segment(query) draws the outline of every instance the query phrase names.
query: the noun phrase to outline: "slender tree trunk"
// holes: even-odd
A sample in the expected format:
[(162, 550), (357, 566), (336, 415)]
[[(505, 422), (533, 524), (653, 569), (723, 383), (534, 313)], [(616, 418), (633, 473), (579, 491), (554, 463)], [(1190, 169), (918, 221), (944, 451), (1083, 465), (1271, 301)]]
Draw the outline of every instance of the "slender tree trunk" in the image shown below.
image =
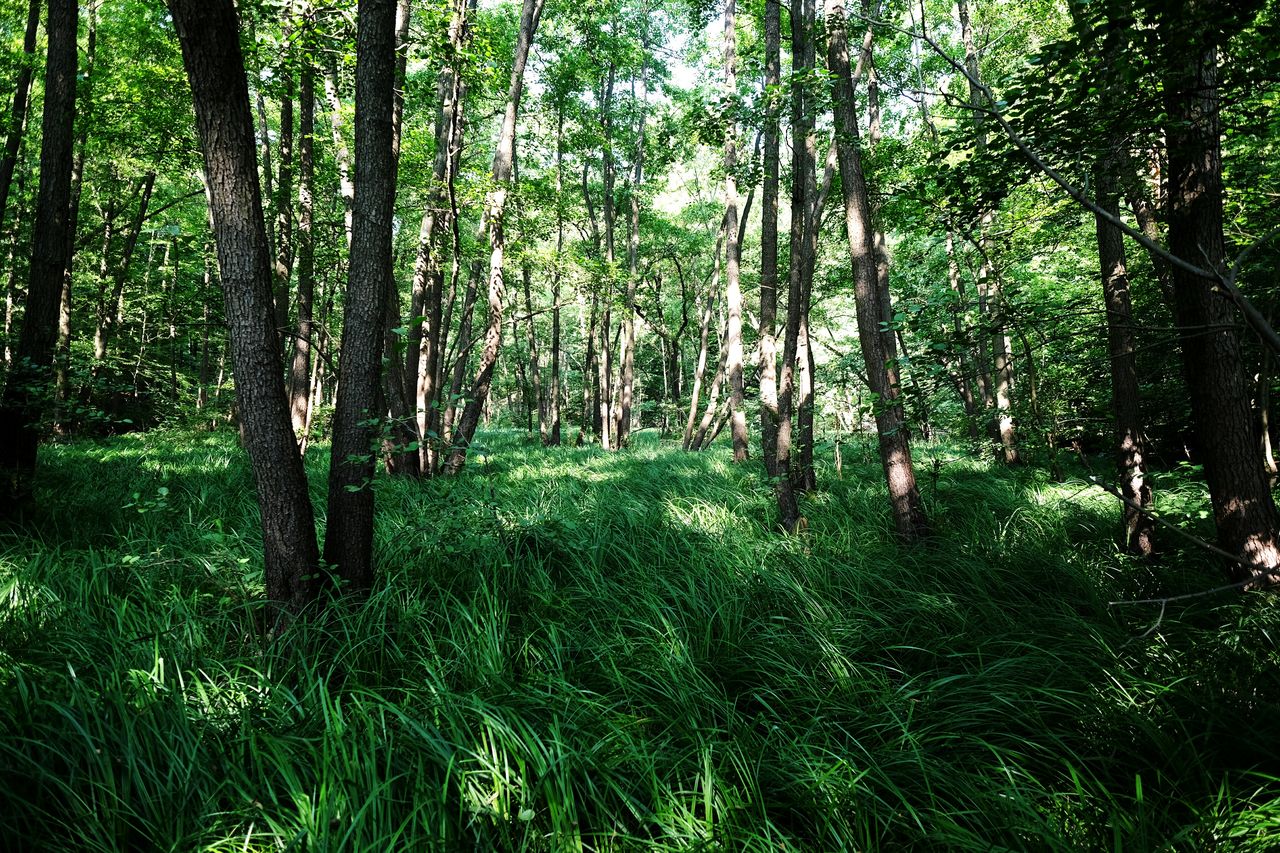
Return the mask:
[[(728, 316), (726, 347), (727, 351), (726, 368), (730, 392), (733, 449), (735, 462), (744, 461), (748, 456), (748, 440), (743, 400), (744, 392), (742, 326), (742, 297), (740, 277), (741, 247), (738, 230), (739, 222), (738, 211), (739, 199), (735, 173), (737, 168), (736, 117), (730, 117), (726, 134), (724, 160), (725, 167), (726, 231), (725, 271), (726, 275), (726, 304)], [(736, 101), (737, 87), (736, 22), (736, 0), (727, 0), (724, 25), (725, 41), (724, 51), (726, 92), (731, 101)]]
[(39, 187), (31, 254), (25, 314), (19, 343), (0, 403), (0, 470), (4, 477), (4, 509), (12, 511), (29, 496), (37, 459), (44, 389), (48, 389), (56, 339), (60, 293), (67, 260), (70, 197), (73, 165), (73, 127), (76, 105), (77, 39), (77, 10), (74, 0), (49, 0), (47, 26), (48, 38)]
[[(481, 277), (482, 263), (479, 259), (472, 261), (459, 326), (456, 357), (453, 361), (453, 372), (451, 380), (450, 395), (444, 418), (441, 436), (452, 442), (453, 428), (455, 423), (470, 355), (472, 343), (471, 338), (475, 303), (478, 295), (478, 287)], [(441, 328), (447, 328), (448, 324), (444, 323)]]
[[(808, 95), (802, 80), (793, 76), (790, 87), (792, 131), (792, 174), (790, 207), (789, 274), (787, 308), (778, 392), (778, 411), (775, 462), (776, 469), (775, 488), (781, 526), (788, 533), (794, 532), (800, 518), (792, 465), (793, 421), (796, 367), (803, 306), (803, 281), (808, 263), (807, 255), (810, 209), (809, 189), (814, 166), (809, 157), (813, 126)], [(815, 56), (813, 42), (815, 0), (796, 0), (790, 19), (793, 68), (812, 68)]]
[(123, 319), (122, 312), (124, 289), (127, 282), (132, 260), (147, 214), (156, 179), (156, 171), (149, 171), (142, 177), (139, 207), (126, 235), (121, 258), (115, 272), (109, 299), (99, 305), (94, 341), (94, 357), (96, 365), (100, 367), (107, 356), (111, 340)]
[(710, 287), (706, 293), (701, 317), (699, 354), (696, 362), (692, 385), (689, 412), (683, 436), (682, 446), (685, 451), (695, 449), (692, 442), (694, 426), (696, 420), (709, 352), (709, 336), (715, 309), (716, 297), (719, 287), (720, 258), (723, 236), (723, 230), (717, 243), (714, 255), (714, 267)]
[(859, 134), (842, 0), (827, 0), (828, 68), (834, 77), (833, 110), (845, 208), (845, 220), (854, 268), (855, 299), (861, 348), (872, 391), (877, 395), (876, 414), (881, 459), (889, 489), (895, 525), (900, 538), (910, 542), (927, 533), (927, 523), (914, 477), (908, 435), (901, 405), (895, 352), (879, 328), (887, 295), (883, 290), (886, 280), (877, 271), (870, 205), (858, 146)]
[(344, 134), (338, 68), (336, 58), (331, 57), (327, 67), (324, 82), (325, 93), (328, 106), (333, 144), (333, 154), (339, 178), (339, 190), (343, 203), (346, 240), (349, 248), (353, 238), (353, 225), (355, 190), (351, 179), (350, 154)]
[(256, 162), (253, 125), (236, 15), (232, 0), (173, 0), (169, 6), (180, 41), (194, 100), (197, 126), (202, 146), (231, 341), (240, 419), (258, 490), (264, 546), (267, 597), (291, 609), (298, 610), (315, 596), (318, 559), (313, 513), (301, 459), (296, 448), (280, 373), (281, 357), (272, 317), (271, 269)]
[[(281, 64), (284, 89), (281, 95), (281, 104), (278, 148), (278, 179), (275, 186), (276, 241), (273, 267), (275, 323), (283, 351), (288, 339), (289, 313), (289, 295), (294, 253), (292, 224), (294, 120), (294, 76), (290, 61), (287, 57)], [(291, 23), (285, 30), (286, 40), (290, 39)]]
[(492, 171), (493, 188), (485, 204), (490, 250), (489, 289), (489, 323), (480, 365), (472, 386), (471, 397), (460, 419), (450, 455), (445, 464), (446, 473), (453, 475), (459, 474), (465, 462), (467, 449), (474, 437), (482, 410), (488, 399), (490, 386), (501, 348), (504, 291), (503, 264), (505, 248), (505, 207), (514, 164), (516, 125), (524, 81), (524, 72), (530, 47), (543, 10), (543, 0), (524, 0), (510, 81), (506, 110)]
[(544, 433), (543, 446), (559, 446), (562, 441), (562, 428), (560, 418), (561, 375), (560, 371), (561, 353), (561, 325), (560, 302), (561, 269), (564, 238), (564, 213), (559, 200), (563, 191), (564, 151), (564, 111), (562, 102), (557, 102), (556, 160), (556, 252), (552, 274), (552, 330), (550, 360), (550, 386), (548, 394), (547, 419), (550, 428)]
[(310, 60), (304, 58), (299, 93), (300, 120), (298, 146), (298, 283), (297, 287), (298, 323), (291, 363), (289, 389), (292, 423), (295, 434), (301, 440), (308, 422), (311, 397), (311, 370), (315, 288), (314, 194), (314, 164), (315, 72)]
[[(767, 475), (771, 478), (778, 476), (776, 459), (779, 410), (777, 382), (777, 347), (775, 333), (777, 308), (778, 258), (778, 205), (780, 159), (779, 144), (780, 126), (778, 104), (766, 102), (764, 123), (764, 178), (762, 200), (761, 254), (759, 315), (760, 335), (759, 388), (762, 454)], [(765, 0), (764, 9), (765, 92), (779, 92), (781, 85), (781, 21), (780, 0)]]
[(37, 35), (42, 4), (40, 0), (30, 0), (23, 45), (23, 55), (15, 84), (13, 102), (6, 129), (5, 147), (0, 159), (0, 233), (3, 233), (11, 187), (26, 123), (31, 83), (36, 60)]
[(93, 112), (93, 75), (96, 53), (97, 23), (98, 5), (90, 5), (81, 97), (82, 103), (77, 108), (78, 114), (68, 216), (66, 257), (59, 302), (58, 331), (55, 355), (54, 432), (62, 435), (67, 426), (62, 419), (69, 390), (69, 374), (71, 353), (74, 256), (79, 222), (86, 154), (88, 126)]
[[(1237, 579), (1257, 577), (1276, 581), (1280, 564), (1276, 511), (1259, 454), (1233, 305), (1221, 290), (1194, 274), (1174, 268), (1171, 278), (1191, 406), (1221, 545), (1254, 569), (1232, 568)], [(1169, 73), (1165, 80), (1166, 134), (1169, 164), (1168, 242), (1171, 253), (1215, 272), (1226, 269), (1223, 227), (1223, 197), (1217, 49), (1209, 33), (1222, 9), (1216, 1), (1189, 4), (1182, 14), (1162, 21)]]

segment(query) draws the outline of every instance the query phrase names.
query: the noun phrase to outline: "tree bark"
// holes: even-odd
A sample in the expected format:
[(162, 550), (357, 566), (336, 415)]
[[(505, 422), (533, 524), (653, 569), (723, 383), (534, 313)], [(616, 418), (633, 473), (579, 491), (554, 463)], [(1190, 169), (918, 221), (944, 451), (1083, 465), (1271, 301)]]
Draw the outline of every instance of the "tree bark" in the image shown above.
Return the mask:
[(311, 370), (315, 288), (314, 193), (314, 168), (315, 70), (309, 58), (305, 58), (301, 74), (299, 99), (300, 117), (298, 148), (298, 234), (297, 333), (294, 343), (290, 372), (289, 391), (292, 423), (295, 434), (301, 442), (308, 422), (311, 394)]
[[(1184, 369), (1220, 544), (1253, 569), (1236, 566), (1231, 571), (1237, 579), (1261, 578), (1277, 580), (1280, 563), (1276, 510), (1258, 451), (1234, 308), (1224, 293), (1204, 279), (1179, 268), (1170, 271), (1182, 347)], [(1163, 21), (1167, 68), (1165, 106), (1169, 120), (1165, 129), (1169, 164), (1168, 243), (1171, 253), (1215, 272), (1226, 269), (1218, 78), (1218, 52), (1213, 23), (1221, 5), (1213, 0), (1190, 3)]]
[(352, 237), (339, 366), (340, 382), (334, 419), (329, 482), (328, 513), (324, 552), (325, 564), (336, 568), (337, 576), (355, 592), (366, 592), (373, 584), (374, 459), (372, 449), (378, 432), (370, 423), (380, 421), (379, 388), (382, 348), (382, 324), (388, 290), (392, 283), (392, 226), (396, 178), (392, 124), (395, 58), (395, 0), (358, 0), (356, 94), (356, 166)]
[(877, 395), (876, 417), (881, 459), (888, 485), (896, 531), (904, 541), (913, 541), (927, 533), (927, 523), (913, 471), (908, 433), (900, 401), (901, 394), (893, 345), (879, 329), (887, 296), (883, 289), (886, 279), (878, 274), (869, 200), (858, 146), (859, 134), (842, 0), (827, 0), (828, 67), (834, 78), (833, 111), (845, 209), (845, 221), (854, 269), (855, 298), (860, 344), (872, 392)]
[[(732, 441), (735, 462), (742, 462), (748, 458), (748, 440), (743, 398), (744, 394), (742, 324), (742, 296), (740, 275), (741, 245), (738, 230), (739, 199), (735, 173), (737, 166), (736, 115), (731, 114), (727, 126), (724, 157), (725, 175), (726, 233), (725, 256), (727, 326), (726, 349), (726, 370), (730, 392)], [(736, 0), (726, 0), (724, 34), (725, 87), (730, 104), (736, 103), (737, 89)]]
[(48, 36), (39, 189), (31, 253), (25, 314), (19, 342), (0, 402), (0, 470), (4, 479), (3, 509), (13, 511), (29, 496), (41, 436), (39, 422), (48, 389), (56, 339), (60, 296), (67, 259), (70, 197), (73, 165), (73, 128), (76, 105), (77, 40), (78, 20), (75, 0), (50, 0), (46, 25)]
[[(777, 95), (767, 95), (764, 122), (764, 173), (762, 199), (760, 302), (759, 307), (760, 337), (759, 386), (762, 453), (766, 473), (771, 479), (779, 474), (776, 461), (779, 410), (777, 381), (777, 348), (775, 332), (777, 308), (778, 258), (778, 205), (780, 159), (779, 144), (780, 126), (778, 106), (771, 101)], [(764, 0), (765, 64), (764, 86), (767, 93), (779, 91), (781, 86), (781, 17), (780, 0)]]
[(195, 106), (197, 126), (202, 146), (232, 349), (240, 420), (257, 487), (263, 532), (267, 596), (290, 610), (299, 610), (316, 595), (318, 559), (313, 512), (301, 459), (295, 444), (280, 372), (282, 365), (272, 310), (271, 269), (257, 169), (253, 123), (233, 0), (172, 0), (169, 7), (178, 33)]
[(487, 401), (494, 370), (501, 351), (504, 282), (502, 266), (505, 248), (505, 208), (514, 161), (516, 124), (523, 87), (525, 67), (531, 43), (543, 10), (543, 0), (524, 0), (507, 101), (498, 147), (493, 162), (492, 177), (494, 188), (489, 194), (486, 205), (490, 250), (489, 291), (489, 323), (480, 365), (472, 386), (471, 397), (464, 410), (452, 442), (453, 448), (445, 465), (446, 474), (457, 475), (465, 463), (467, 449), (474, 437), (484, 405)]

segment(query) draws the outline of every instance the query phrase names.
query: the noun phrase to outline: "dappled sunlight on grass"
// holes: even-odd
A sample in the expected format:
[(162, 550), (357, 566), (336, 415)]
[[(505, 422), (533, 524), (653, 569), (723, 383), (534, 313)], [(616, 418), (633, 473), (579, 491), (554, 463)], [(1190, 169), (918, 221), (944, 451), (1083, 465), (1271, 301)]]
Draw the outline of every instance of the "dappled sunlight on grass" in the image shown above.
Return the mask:
[[(772, 496), (757, 461), (735, 467), (725, 447), (688, 455), (643, 432), (628, 452), (540, 448), (517, 432), (483, 434), (484, 455), (455, 480), (377, 481), (379, 585), (367, 603), (296, 623), (282, 637), (264, 638), (257, 523), (244, 459), (230, 435), (203, 436), (190, 448), (161, 433), (58, 448), (44, 459), (50, 526), (38, 539), (14, 530), (0, 539), (0, 720), (0, 784), (14, 807), (0, 811), (0, 827), (65, 848), (532, 849), (1051, 849), (1184, 847), (1265, 850), (1280, 841), (1277, 770), (1280, 622), (1267, 595), (1202, 602), (1164, 614), (1109, 608), (1105, 602), (1154, 588), (1180, 590), (1215, 580), (1212, 567), (1172, 549), (1158, 567), (1136, 565), (1112, 547), (1113, 509), (1082, 481), (1055, 484), (1030, 472), (1005, 473), (936, 446), (924, 451), (942, 460), (935, 483), (921, 475), (936, 534), (910, 550), (892, 537), (880, 465), (866, 447), (846, 445), (840, 480), (823, 457), (822, 490), (803, 499), (807, 535), (777, 536)], [(323, 490), (323, 453), (310, 462), (313, 489)], [(93, 494), (125, 499), (95, 508)]]

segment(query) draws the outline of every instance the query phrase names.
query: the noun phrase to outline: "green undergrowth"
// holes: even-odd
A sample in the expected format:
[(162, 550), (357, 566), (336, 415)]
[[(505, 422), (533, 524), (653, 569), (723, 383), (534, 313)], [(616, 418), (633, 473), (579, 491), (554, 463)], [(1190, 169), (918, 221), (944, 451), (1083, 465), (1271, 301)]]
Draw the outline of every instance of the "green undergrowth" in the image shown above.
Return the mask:
[[(1166, 606), (1108, 604), (1217, 585), (1219, 567), (1173, 543), (1159, 562), (1140, 566), (1115, 553), (1112, 499), (1078, 479), (1057, 485), (1033, 470), (1004, 472), (943, 445), (918, 447), (917, 466), (936, 533), (926, 544), (904, 549), (892, 539), (880, 470), (870, 444), (845, 445), (838, 478), (829, 449), (820, 461), (821, 490), (805, 499), (806, 536), (777, 536), (771, 494), (757, 462), (734, 467), (725, 448), (689, 455), (645, 432), (627, 452), (538, 448), (519, 433), (490, 433), (461, 478), (426, 482), (378, 480), (377, 589), (366, 603), (344, 602), (267, 639), (253, 485), (233, 435), (156, 432), (43, 450), (39, 505), (21, 528), (0, 536), (0, 846), (85, 850), (1269, 850), (1280, 846), (1280, 622), (1272, 596), (1230, 594)], [(1204, 490), (1187, 473), (1161, 479), (1168, 509), (1198, 525)], [(323, 508), (324, 452), (309, 460), (316, 506)]]

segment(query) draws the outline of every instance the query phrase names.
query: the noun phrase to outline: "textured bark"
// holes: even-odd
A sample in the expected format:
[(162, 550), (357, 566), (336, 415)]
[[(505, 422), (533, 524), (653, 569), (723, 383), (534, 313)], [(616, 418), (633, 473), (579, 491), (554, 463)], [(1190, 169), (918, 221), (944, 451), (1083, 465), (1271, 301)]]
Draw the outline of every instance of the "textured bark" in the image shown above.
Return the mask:
[(311, 394), (311, 370), (315, 288), (314, 195), (314, 166), (315, 72), (308, 58), (301, 72), (299, 100), (300, 116), (298, 147), (298, 233), (297, 334), (295, 338), (290, 370), (289, 391), (292, 423), (295, 433), (301, 440), (308, 422)]
[(69, 209), (73, 164), (73, 126), (76, 107), (77, 17), (75, 0), (50, 0), (46, 26), (48, 37), (39, 186), (30, 262), (25, 314), (18, 345), (0, 404), (0, 473), (4, 478), (4, 509), (12, 510), (29, 495), (36, 464), (40, 430), (39, 423), (48, 390), (57, 332), (58, 312), (68, 248)]
[(173, 0), (169, 6), (180, 40), (194, 101), (198, 133), (202, 146), (233, 357), (239, 416), (257, 487), (263, 533), (267, 597), (293, 610), (299, 609), (316, 595), (318, 560), (313, 513), (301, 459), (296, 448), (280, 373), (282, 366), (272, 311), (271, 270), (257, 170), (253, 124), (235, 10), (231, 0)]
[(895, 527), (900, 537), (909, 542), (927, 533), (927, 523), (914, 475), (908, 435), (901, 405), (895, 352), (879, 328), (887, 295), (882, 289), (885, 280), (878, 274), (869, 200), (858, 146), (859, 134), (842, 0), (827, 0), (828, 68), (834, 77), (833, 110), (845, 213), (845, 222), (854, 268), (855, 299), (861, 348), (872, 392), (877, 395), (876, 417), (881, 459), (889, 489)]
[[(731, 116), (726, 135), (724, 152), (726, 221), (725, 267), (727, 322), (726, 351), (726, 369), (730, 394), (732, 442), (735, 463), (743, 461), (748, 457), (748, 440), (743, 398), (744, 394), (742, 326), (742, 297), (740, 273), (741, 245), (738, 229), (739, 198), (735, 174), (737, 162), (736, 118)], [(736, 99), (737, 79), (736, 30), (736, 0), (727, 0), (724, 29), (725, 88), (729, 99)]]
[[(775, 462), (775, 490), (781, 527), (788, 533), (794, 532), (800, 518), (792, 462), (796, 367), (803, 306), (803, 283), (806, 267), (810, 212), (809, 191), (814, 165), (809, 156), (813, 131), (810, 98), (801, 79), (793, 78), (790, 86), (792, 137), (792, 176), (790, 200), (789, 273), (786, 317), (783, 334), (783, 348), (778, 386), (778, 411)], [(790, 19), (793, 68), (812, 68), (815, 57), (813, 35), (815, 12), (815, 0), (796, 0)]]
[(0, 156), (0, 233), (3, 233), (8, 208), (7, 206), (20, 148), (26, 125), (31, 83), (34, 70), (37, 34), (40, 18), (41, 0), (30, 0), (23, 45), (23, 56), (16, 80), (12, 106), (6, 127), (4, 154)]
[[(764, 132), (764, 173), (762, 203), (760, 294), (759, 314), (760, 330), (759, 390), (762, 454), (767, 475), (772, 478), (778, 475), (776, 460), (779, 410), (777, 382), (777, 348), (775, 331), (778, 299), (778, 208), (780, 159), (779, 144), (779, 110), (774, 103), (766, 103)], [(780, 55), (781, 23), (780, 0), (765, 0), (765, 91), (778, 91), (781, 85), (781, 64)]]
[[(1280, 544), (1277, 540), (1277, 515), (1260, 457), (1233, 305), (1220, 289), (1194, 274), (1175, 267), (1170, 273), (1183, 352), (1184, 370), (1220, 544), (1255, 569), (1233, 568), (1233, 575), (1242, 580), (1261, 575), (1272, 581), (1280, 574)], [(1223, 197), (1218, 80), (1218, 53), (1211, 32), (1218, 2), (1188, 3), (1176, 19), (1163, 21), (1168, 74), (1165, 81), (1165, 107), (1170, 120), (1165, 129), (1169, 162), (1168, 245), (1172, 254), (1214, 271), (1226, 269), (1223, 223)]]
[[(640, 193), (644, 177), (644, 160), (647, 122), (648, 94), (647, 78), (649, 49), (646, 29), (641, 48), (644, 53), (641, 70), (641, 84), (643, 88), (637, 131), (637, 143), (629, 196), (628, 251), (628, 277), (619, 354), (621, 365), (619, 380), (620, 392), (620, 404), (617, 416), (617, 444), (620, 449), (628, 445), (631, 429), (635, 374), (636, 300), (639, 281), (640, 205)], [(634, 80), (632, 94), (634, 98)]]
[(489, 287), (489, 323), (479, 368), (472, 385), (471, 394), (452, 440), (452, 449), (445, 465), (446, 474), (457, 475), (465, 463), (467, 449), (474, 437), (483, 408), (487, 402), (493, 375), (501, 350), (503, 308), (505, 288), (502, 268), (505, 250), (505, 208), (514, 165), (516, 125), (524, 82), (524, 73), (530, 47), (543, 10), (543, 0), (524, 0), (510, 81), (506, 107), (491, 175), (494, 186), (486, 201), (486, 213), (490, 250)]
[(360, 0), (358, 7), (355, 139), (356, 166), (352, 237), (339, 365), (340, 383), (334, 416), (324, 560), (352, 590), (363, 592), (373, 585), (374, 458), (371, 450), (377, 434), (369, 422), (378, 420), (383, 318), (388, 290), (392, 283), (392, 224), (396, 177), (392, 125), (395, 57), (395, 0)]
[[(1101, 217), (1095, 216), (1102, 284), (1105, 299), (1115, 424), (1115, 453), (1121, 493), (1129, 503), (1122, 508), (1123, 534), (1122, 546), (1136, 556), (1151, 556), (1154, 551), (1154, 522), (1140, 511), (1152, 504), (1152, 490), (1146, 476), (1145, 451), (1127, 265), (1122, 231)], [(1101, 164), (1095, 175), (1098, 206), (1119, 218), (1118, 188), (1114, 172), (1114, 160)]]
[[(439, 428), (439, 375), (445, 331), (442, 325), (444, 276), (441, 261), (446, 231), (456, 231), (452, 200), (462, 141), (462, 112), (465, 88), (458, 66), (469, 37), (469, 30), (462, 0), (452, 0), (449, 30), (449, 53), (437, 79), (438, 111), (435, 128), (436, 152), (426, 208), (421, 221), (411, 289), (411, 316), (406, 357), (406, 377), (416, 378), (415, 401), (420, 435), (424, 437), (418, 462), (423, 473), (433, 472), (435, 449), (429, 434)], [(454, 282), (460, 261), (455, 250), (451, 275)]]

